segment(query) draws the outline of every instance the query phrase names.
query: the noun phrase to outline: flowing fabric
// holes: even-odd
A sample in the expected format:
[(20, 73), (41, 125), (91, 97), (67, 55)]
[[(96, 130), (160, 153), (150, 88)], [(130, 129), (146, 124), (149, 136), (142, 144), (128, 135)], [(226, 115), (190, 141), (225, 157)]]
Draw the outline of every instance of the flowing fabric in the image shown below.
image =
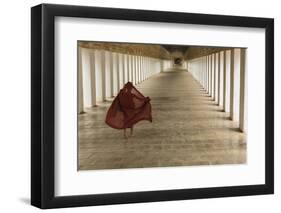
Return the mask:
[(108, 110), (105, 122), (111, 127), (116, 129), (120, 129), (131, 128), (133, 125), (142, 120), (147, 120), (152, 122), (151, 110), (150, 97), (145, 97), (133, 86), (131, 82), (128, 82), (120, 91), (113, 101), (109, 109)]

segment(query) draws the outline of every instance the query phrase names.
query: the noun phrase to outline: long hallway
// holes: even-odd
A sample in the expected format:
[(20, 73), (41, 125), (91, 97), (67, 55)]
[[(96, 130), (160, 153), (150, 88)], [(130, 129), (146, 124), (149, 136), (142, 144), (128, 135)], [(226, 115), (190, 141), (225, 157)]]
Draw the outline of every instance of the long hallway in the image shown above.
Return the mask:
[(142, 94), (151, 98), (153, 122), (142, 121), (136, 124), (134, 128), (134, 135), (128, 139), (123, 139), (123, 131), (110, 128), (104, 122), (107, 110), (111, 103), (112, 99), (101, 103), (96, 107), (85, 108), (85, 113), (78, 115), (79, 123), (78, 170), (104, 169), (176, 166), (207, 165), (246, 163), (246, 136), (244, 132), (239, 131), (239, 123), (229, 119), (229, 113), (223, 112), (222, 107), (218, 106), (189, 72), (179, 69), (168, 72), (161, 72), (140, 83), (136, 86)]

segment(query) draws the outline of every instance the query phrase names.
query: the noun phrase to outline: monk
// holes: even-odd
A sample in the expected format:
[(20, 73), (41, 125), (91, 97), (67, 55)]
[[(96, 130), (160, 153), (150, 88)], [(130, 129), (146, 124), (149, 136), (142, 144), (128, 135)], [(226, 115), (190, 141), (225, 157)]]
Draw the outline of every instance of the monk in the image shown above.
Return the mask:
[(131, 82), (127, 82), (124, 86), (119, 92), (113, 101), (107, 113), (105, 122), (111, 127), (117, 129), (124, 129), (124, 138), (128, 138), (126, 133), (126, 129), (130, 127), (130, 136), (134, 135), (133, 134), (133, 126), (138, 122), (142, 120), (147, 120), (152, 122), (151, 110), (150, 97), (145, 97), (135, 88)]

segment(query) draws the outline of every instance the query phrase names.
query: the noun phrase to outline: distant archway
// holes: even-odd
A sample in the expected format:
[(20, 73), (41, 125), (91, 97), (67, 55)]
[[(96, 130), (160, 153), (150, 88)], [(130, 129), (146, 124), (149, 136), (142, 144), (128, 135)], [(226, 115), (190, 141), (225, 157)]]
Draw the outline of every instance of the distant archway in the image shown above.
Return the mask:
[(182, 65), (182, 59), (180, 58), (175, 58), (174, 60), (174, 64), (180, 66)]

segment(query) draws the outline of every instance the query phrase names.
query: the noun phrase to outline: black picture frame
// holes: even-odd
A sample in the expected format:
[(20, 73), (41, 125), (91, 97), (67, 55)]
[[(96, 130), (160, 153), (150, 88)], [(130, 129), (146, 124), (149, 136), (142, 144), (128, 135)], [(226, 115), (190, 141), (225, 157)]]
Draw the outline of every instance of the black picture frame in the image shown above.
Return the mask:
[[(274, 19), (264, 18), (202, 14), (172, 12), (107, 8), (97, 7), (77, 6), (46, 4), (42, 4), (31, 8), (31, 204), (42, 209), (52, 208), (86, 206), (98, 205), (163, 201), (206, 198), (268, 194), (274, 193)], [(54, 21), (57, 16), (69, 17), (92, 18), (153, 22), (229, 26), (257, 28), (264, 28), (266, 33), (265, 64), (265, 100), (266, 104), (265, 109), (266, 120), (265, 137), (265, 184), (257, 185), (230, 186), (207, 188), (153, 191), (120, 193), (63, 196), (55, 197), (54, 192), (55, 187), (54, 154), (55, 113), (54, 62), (55, 57), (54, 50)]]

